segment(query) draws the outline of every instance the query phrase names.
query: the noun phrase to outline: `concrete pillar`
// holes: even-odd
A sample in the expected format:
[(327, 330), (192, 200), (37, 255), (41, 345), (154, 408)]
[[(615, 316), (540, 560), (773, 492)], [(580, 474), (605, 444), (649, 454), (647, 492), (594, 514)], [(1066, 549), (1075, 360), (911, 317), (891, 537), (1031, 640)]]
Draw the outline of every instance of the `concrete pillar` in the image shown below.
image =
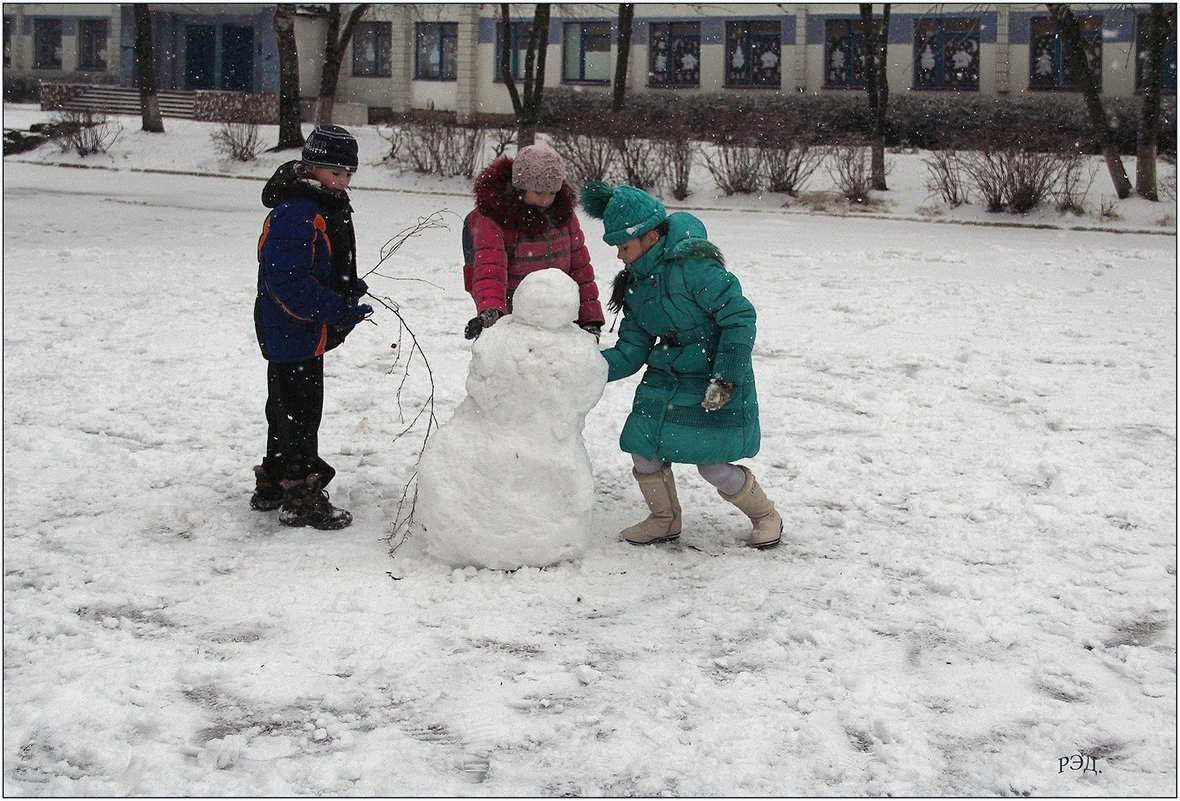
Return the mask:
[(1010, 93), (1010, 30), (1009, 7), (1005, 4), (996, 4), (996, 13), (995, 76), (995, 92), (1002, 95)]
[(395, 114), (402, 114), (411, 110), (411, 85), (413, 74), (414, 34), (414, 19), (408, 6), (401, 5), (396, 7), (398, 12), (393, 16), (391, 28), (391, 71), (389, 95), (390, 109)]
[(472, 4), (459, 5), (458, 30), (457, 78), (455, 107), (457, 122), (463, 124), (474, 120), (478, 111), (478, 84), (479, 4)]
[(795, 44), (794, 51), (795, 69), (793, 90), (801, 92), (806, 92), (808, 87), (807, 40), (808, 13), (806, 4), (796, 4), (795, 9)]

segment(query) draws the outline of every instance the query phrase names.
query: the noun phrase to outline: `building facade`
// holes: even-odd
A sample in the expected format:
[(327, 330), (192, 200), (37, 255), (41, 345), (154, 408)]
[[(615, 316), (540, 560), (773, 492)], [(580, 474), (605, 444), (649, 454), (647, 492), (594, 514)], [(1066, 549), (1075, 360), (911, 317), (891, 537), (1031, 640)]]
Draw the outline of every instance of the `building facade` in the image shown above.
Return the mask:
[[(864, 28), (856, 5), (846, 4), (636, 4), (626, 89), (632, 99), (647, 91), (833, 93), (863, 90)], [(522, 77), (535, 5), (514, 3), (507, 27), (499, 17), (500, 4), (374, 4), (360, 23), (344, 55), (337, 93), (337, 120), (355, 125), (385, 115), (425, 109), (452, 112), (461, 120), (512, 112), (508, 91), (498, 76), (499, 43), (508, 37), (512, 73)], [(1021, 96), (1076, 92), (1078, 82), (1065, 63), (1055, 26), (1043, 4), (891, 4), (888, 44), (889, 90), (977, 95)], [(157, 79), (161, 89), (209, 89), (276, 94), (278, 87), (277, 43), (273, 28), (274, 4), (151, 4)], [(7, 79), (134, 85), (134, 17), (130, 4), (62, 4), (4, 4), (4, 72)], [(545, 86), (610, 92), (618, 51), (619, 23), (610, 4), (552, 3), (546, 41)], [(1072, 7), (1081, 25), (1092, 70), (1104, 96), (1130, 97), (1140, 90), (1149, 5), (1081, 4)], [(318, 92), (327, 21), (325, 6), (301, 5), (294, 24), (300, 59), (301, 94), (310, 106)], [(1176, 30), (1171, 30), (1165, 59), (1164, 91), (1176, 93)], [(346, 16), (352, 4), (337, 7)]]

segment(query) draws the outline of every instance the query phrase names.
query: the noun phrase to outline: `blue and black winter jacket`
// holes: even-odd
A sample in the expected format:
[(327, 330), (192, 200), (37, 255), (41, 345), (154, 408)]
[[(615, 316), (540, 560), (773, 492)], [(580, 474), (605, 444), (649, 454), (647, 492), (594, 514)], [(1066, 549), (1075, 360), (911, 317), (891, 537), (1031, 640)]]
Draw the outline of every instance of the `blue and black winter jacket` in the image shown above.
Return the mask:
[(299, 176), (297, 160), (281, 165), (263, 189), (261, 202), (272, 210), (265, 220), (258, 244), (259, 267), (255, 313), (256, 332), (263, 356), (270, 361), (287, 363), (312, 359), (339, 345), (352, 329), (334, 325), (351, 305), (359, 284), (356, 271), (355, 238), (348, 195), (328, 192), (317, 183)]

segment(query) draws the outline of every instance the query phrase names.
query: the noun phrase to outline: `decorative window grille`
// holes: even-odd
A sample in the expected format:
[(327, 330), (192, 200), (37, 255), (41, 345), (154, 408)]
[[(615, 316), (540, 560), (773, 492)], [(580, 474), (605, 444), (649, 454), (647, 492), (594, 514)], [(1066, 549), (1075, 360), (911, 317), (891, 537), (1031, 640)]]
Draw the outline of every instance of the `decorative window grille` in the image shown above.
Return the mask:
[(570, 82), (608, 83), (611, 74), (610, 51), (611, 47), (609, 22), (574, 22), (565, 24), (564, 29), (563, 54), (563, 81)]
[(57, 70), (62, 69), (62, 22), (60, 18), (54, 19), (42, 18), (34, 20), (34, 68)]
[(649, 86), (688, 87), (700, 86), (700, 25), (695, 22), (680, 23), (651, 23), (649, 29)]
[(781, 84), (781, 24), (776, 21), (763, 22), (726, 22), (726, 84), (732, 86), (749, 86), (779, 88)]
[(458, 23), (453, 22), (439, 22), (437, 23), (415, 23), (415, 78), (425, 80), (457, 80)]
[[(1069, 68), (1064, 55), (1062, 38), (1053, 19), (1049, 17), (1036, 17), (1031, 19), (1030, 89), (1047, 90), (1075, 90), (1079, 88), (1078, 81)], [(1078, 17), (1089, 67), (1101, 92), (1102, 36), (1102, 19), (1099, 15)]]
[[(1176, 66), (1177, 42), (1175, 29), (1170, 29), (1164, 48), (1164, 58), (1161, 66), (1162, 80), (1162, 93), (1176, 94), (1176, 81), (1177, 75)], [(1142, 92), (1143, 68), (1148, 46), (1147, 38), (1150, 32), (1151, 16), (1144, 13), (1137, 18), (1136, 46), (1136, 63), (1135, 86), (1136, 92)]]
[(387, 21), (359, 22), (354, 31), (352, 43), (352, 75), (358, 77), (392, 77), (392, 24)]
[(976, 18), (935, 18), (918, 20), (915, 24), (914, 37), (914, 88), (965, 90), (979, 90), (980, 42), (980, 20)]
[(865, 39), (863, 22), (859, 20), (827, 20), (825, 27), (825, 60), (824, 83), (827, 88), (864, 88)]

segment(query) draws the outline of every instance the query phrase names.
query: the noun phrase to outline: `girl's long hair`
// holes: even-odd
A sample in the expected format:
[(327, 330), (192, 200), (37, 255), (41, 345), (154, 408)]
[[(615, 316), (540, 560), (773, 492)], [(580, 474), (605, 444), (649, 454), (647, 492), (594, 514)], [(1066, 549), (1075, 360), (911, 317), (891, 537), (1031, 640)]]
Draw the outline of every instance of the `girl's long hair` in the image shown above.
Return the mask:
[[(608, 310), (618, 313), (622, 308), (626, 290), (628, 269), (625, 265), (613, 279), (611, 296), (608, 305)], [(661, 238), (667, 236), (669, 229), (669, 224), (666, 218), (654, 228)]]
[(625, 267), (616, 274), (613, 280), (611, 296), (608, 305), (608, 310), (616, 313), (621, 311), (625, 294), (627, 279), (627, 268)]

